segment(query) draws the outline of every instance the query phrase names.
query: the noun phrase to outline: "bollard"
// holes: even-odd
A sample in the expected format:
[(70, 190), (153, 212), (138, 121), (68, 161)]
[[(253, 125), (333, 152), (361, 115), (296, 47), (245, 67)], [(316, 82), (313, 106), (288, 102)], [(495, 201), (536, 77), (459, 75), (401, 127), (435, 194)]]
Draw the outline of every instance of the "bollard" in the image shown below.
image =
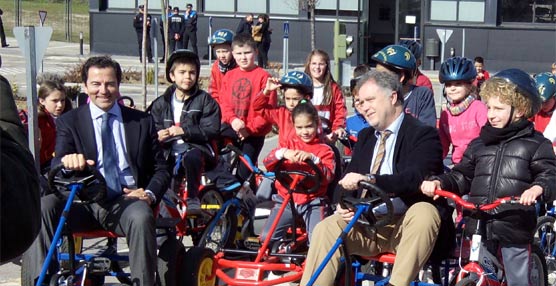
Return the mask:
[(83, 48), (84, 45), (83, 32), (81, 32), (79, 33), (80, 45), (80, 54), (82, 57), (84, 53)]

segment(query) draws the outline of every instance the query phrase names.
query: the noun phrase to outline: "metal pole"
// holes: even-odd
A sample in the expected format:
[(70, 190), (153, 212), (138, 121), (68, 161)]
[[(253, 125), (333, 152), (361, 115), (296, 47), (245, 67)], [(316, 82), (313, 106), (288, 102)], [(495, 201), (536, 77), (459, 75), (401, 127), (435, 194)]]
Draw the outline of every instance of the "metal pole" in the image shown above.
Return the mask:
[(395, 0), (395, 6), (396, 4), (395, 11), (395, 36), (394, 43), (397, 43), (399, 40), (399, 31), (400, 11), (399, 7), (400, 3), (400, 0)]
[(81, 30), (79, 34), (80, 44), (80, 55), (83, 56), (84, 54), (84, 36), (82, 31)]
[[(213, 19), (211, 15), (209, 18), (209, 35), (208, 40), (210, 43), (210, 41), (212, 34), (212, 21)], [(209, 44), (209, 67), (212, 63), (212, 46)]]
[(466, 35), (466, 30), (464, 27), (462, 30), (462, 46), (461, 51), (462, 49), (461, 56), (464, 57), (465, 57), (465, 51)]
[(153, 18), (154, 23), (155, 24), (151, 26), (151, 34), (153, 35), (154, 55), (155, 60), (154, 61), (154, 83), (155, 97), (159, 97), (158, 90), (158, 62), (159, 64), (158, 57), (158, 44), (157, 37), (159, 29), (159, 25), (157, 17)]
[(37, 73), (36, 60), (35, 28), (34, 26), (27, 26), (24, 31), (25, 41), (24, 45), (25, 45), (24, 49), (26, 56), (26, 70), (27, 72), (26, 85), (28, 116), (28, 136), (29, 148), (35, 159), (35, 166), (38, 174), (40, 167), (39, 157), (40, 151), (38, 126), (37, 107), (38, 97), (37, 99), (36, 77)]
[(282, 64), (284, 72), (285, 75), (288, 71), (289, 61), (289, 21), (284, 22), (284, 26), (283, 47), (283, 59)]

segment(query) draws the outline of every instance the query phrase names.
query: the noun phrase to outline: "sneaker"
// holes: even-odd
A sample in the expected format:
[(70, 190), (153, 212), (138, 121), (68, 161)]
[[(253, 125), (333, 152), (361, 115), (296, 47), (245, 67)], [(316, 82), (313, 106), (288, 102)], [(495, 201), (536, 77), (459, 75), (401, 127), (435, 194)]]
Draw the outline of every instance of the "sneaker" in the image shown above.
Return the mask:
[(11, 46), (8, 44), (3, 44), (2, 46), (3, 48)]
[(154, 63), (153, 59), (151, 57), (149, 60), (148, 58), (148, 63)]
[(161, 58), (160, 61), (160, 63), (165, 63), (165, 59), (163, 58)]
[(201, 204), (199, 198), (187, 198), (186, 201), (186, 211), (187, 215), (197, 215), (201, 214)]

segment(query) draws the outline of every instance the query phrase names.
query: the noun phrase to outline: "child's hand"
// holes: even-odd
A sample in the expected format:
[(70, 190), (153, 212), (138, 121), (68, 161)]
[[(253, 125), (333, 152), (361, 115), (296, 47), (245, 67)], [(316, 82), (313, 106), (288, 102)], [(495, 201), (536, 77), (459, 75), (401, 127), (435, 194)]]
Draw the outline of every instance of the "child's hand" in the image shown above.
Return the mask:
[(281, 79), (274, 77), (270, 77), (267, 79), (266, 86), (263, 91), (264, 96), (265, 95), (267, 95), (272, 91), (274, 91), (281, 87), (280, 80)]
[(339, 128), (332, 133), (335, 133), (337, 137), (337, 138), (341, 138), (345, 137), (347, 133), (345, 129), (341, 128)]
[(440, 196), (436, 195), (435, 196), (435, 191), (441, 188), (441, 184), (440, 181), (436, 180), (432, 180), (434, 181), (423, 181), (420, 188), (423, 194), (427, 195), (425, 196), (433, 197), (433, 200), (435, 200)]
[(170, 137), (169, 129), (162, 129), (157, 132), (158, 136), (158, 140), (161, 142), (165, 141), (166, 139)]
[(169, 132), (169, 134), (171, 137), (184, 135), (184, 131), (181, 127), (177, 126), (172, 126), (167, 129)]
[(330, 144), (334, 144), (336, 141), (338, 137), (338, 136), (335, 132), (331, 132), (331, 133), (325, 136), (326, 143)]
[(284, 153), (283, 158), (287, 160), (292, 162), (296, 162), (296, 156), (298, 151), (294, 150), (287, 149)]
[(242, 119), (236, 118), (231, 122), (231, 126), (234, 131), (239, 132), (241, 128), (242, 129), (245, 128), (245, 124)]
[(530, 188), (524, 191), (521, 195), (520, 200), (520, 204), (527, 205), (532, 205), (536, 203), (536, 198), (543, 194), (543, 188), (537, 185), (535, 185)]
[(298, 162), (303, 162), (307, 160), (312, 160), (313, 156), (312, 153), (307, 152), (299, 150), (296, 155), (296, 158)]

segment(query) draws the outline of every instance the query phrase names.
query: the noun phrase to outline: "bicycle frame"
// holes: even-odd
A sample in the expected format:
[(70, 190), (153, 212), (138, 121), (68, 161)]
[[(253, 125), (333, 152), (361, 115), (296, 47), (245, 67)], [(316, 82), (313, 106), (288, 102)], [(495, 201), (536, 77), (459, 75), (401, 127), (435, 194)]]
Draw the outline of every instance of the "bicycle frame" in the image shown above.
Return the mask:
[[(499, 260), (496, 255), (492, 254), (485, 246), (482, 240), (481, 224), (483, 223), (483, 219), (479, 218), (475, 231), (472, 237), (468, 263), (462, 266), (462, 256), (460, 251), (459, 264), (461, 269), (455, 281), (458, 282), (469, 276), (474, 275), (478, 276), (477, 285), (506, 285), (505, 279), (504, 266)], [(489, 204), (481, 205), (477, 205), (466, 201), (457, 195), (453, 193), (442, 190), (436, 190), (435, 195), (451, 199), (458, 205), (466, 209), (482, 212), (492, 210), (505, 203), (515, 204), (519, 203), (519, 199), (515, 197), (510, 197), (500, 198)]]

